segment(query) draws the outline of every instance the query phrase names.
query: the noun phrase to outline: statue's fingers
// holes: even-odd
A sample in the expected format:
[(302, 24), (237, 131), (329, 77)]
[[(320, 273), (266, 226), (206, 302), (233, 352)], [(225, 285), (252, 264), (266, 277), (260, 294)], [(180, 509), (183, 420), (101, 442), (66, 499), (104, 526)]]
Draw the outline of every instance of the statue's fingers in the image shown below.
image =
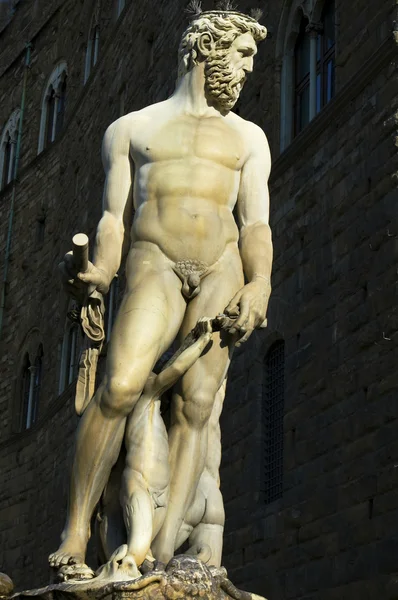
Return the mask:
[(63, 261), (66, 265), (66, 269), (72, 273), (76, 274), (76, 267), (74, 261), (73, 252), (71, 251), (67, 253), (66, 253), (63, 259)]
[(77, 273), (76, 270), (71, 262), (63, 260), (58, 266), (60, 272), (63, 279), (68, 279), (68, 280), (76, 278)]
[(241, 338), (237, 341), (236, 346), (239, 347), (239, 346), (247, 341), (251, 335), (254, 329), (252, 328), (250, 329), (248, 329), (242, 338)]
[(249, 322), (249, 303), (242, 300), (240, 307), (240, 315), (233, 326), (230, 331), (232, 333), (238, 332), (243, 329), (246, 330)]
[(77, 275), (78, 280), (87, 284), (97, 285), (99, 282), (99, 278), (97, 274), (89, 272), (79, 272)]
[(224, 313), (228, 315), (229, 316), (238, 316), (240, 311), (239, 310), (239, 304), (241, 296), (241, 292), (238, 292), (231, 300), (224, 310)]

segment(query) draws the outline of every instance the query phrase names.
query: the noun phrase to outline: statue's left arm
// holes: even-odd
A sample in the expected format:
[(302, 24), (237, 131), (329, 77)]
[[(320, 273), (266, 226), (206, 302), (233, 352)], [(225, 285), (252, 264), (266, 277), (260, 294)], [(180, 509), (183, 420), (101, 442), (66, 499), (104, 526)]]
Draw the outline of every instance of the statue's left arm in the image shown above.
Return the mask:
[(260, 327), (265, 320), (271, 289), (270, 279), (271, 275), (273, 252), (271, 232), (269, 224), (269, 199), (268, 182), (271, 166), (271, 159), (268, 143), (265, 135), (261, 129), (252, 123), (248, 124), (248, 137), (250, 145), (247, 159), (242, 169), (237, 205), (237, 212), (240, 235), (239, 247), (245, 276), (247, 283), (234, 297), (224, 311), (230, 316), (235, 316), (239, 315), (231, 333), (237, 332), (241, 336), (238, 344), (246, 341), (254, 329)]
[(201, 318), (198, 322), (196, 326), (191, 333), (194, 337), (192, 343), (179, 354), (178, 352), (174, 355), (168, 365), (157, 375), (152, 393), (158, 396), (162, 395), (165, 391), (175, 384), (180, 377), (193, 365), (200, 356), (212, 338), (212, 329), (211, 320), (207, 318)]

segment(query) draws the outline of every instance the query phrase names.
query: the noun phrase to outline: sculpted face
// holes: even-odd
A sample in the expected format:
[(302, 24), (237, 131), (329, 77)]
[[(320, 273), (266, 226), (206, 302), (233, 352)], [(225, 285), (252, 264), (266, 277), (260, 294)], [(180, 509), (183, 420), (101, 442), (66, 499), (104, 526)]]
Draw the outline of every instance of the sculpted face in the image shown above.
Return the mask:
[(246, 79), (246, 74), (253, 71), (253, 58), (257, 51), (256, 43), (250, 33), (245, 33), (237, 37), (227, 50), (226, 49), (215, 51), (207, 58), (205, 65), (205, 90), (209, 100), (219, 108), (225, 111), (230, 111), (237, 101)]

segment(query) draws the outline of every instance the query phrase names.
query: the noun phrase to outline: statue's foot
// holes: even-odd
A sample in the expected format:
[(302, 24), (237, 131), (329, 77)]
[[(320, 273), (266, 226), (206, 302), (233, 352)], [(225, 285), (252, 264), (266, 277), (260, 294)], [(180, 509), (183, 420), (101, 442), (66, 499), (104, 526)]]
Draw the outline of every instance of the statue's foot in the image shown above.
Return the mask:
[(185, 554), (193, 556), (202, 561), (203, 563), (208, 564), (212, 556), (212, 552), (210, 546), (207, 544), (196, 543), (187, 550)]
[(124, 544), (113, 553), (108, 562), (100, 567), (96, 574), (96, 579), (103, 579), (107, 581), (123, 581), (134, 580), (141, 577), (141, 574), (133, 557), (133, 556), (128, 553), (128, 548), (127, 544)]
[(70, 536), (65, 538), (56, 552), (50, 554), (49, 559), (50, 567), (57, 569), (65, 565), (77, 565), (84, 564), (85, 557), (86, 543), (77, 536)]
[(56, 577), (57, 581), (66, 582), (71, 580), (74, 581), (85, 581), (93, 579), (95, 575), (91, 568), (84, 564), (68, 564), (70, 565), (65, 565), (59, 568), (58, 572)]

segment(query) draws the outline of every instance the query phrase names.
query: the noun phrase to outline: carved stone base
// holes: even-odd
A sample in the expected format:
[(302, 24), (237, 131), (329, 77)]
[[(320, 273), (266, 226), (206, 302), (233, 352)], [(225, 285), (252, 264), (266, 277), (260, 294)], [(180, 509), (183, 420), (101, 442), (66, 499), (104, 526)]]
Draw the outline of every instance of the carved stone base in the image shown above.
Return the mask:
[(266, 600), (260, 596), (239, 590), (228, 580), (226, 570), (222, 568), (208, 567), (196, 558), (185, 555), (173, 557), (166, 568), (159, 567), (136, 579), (129, 581), (107, 581), (102, 577), (95, 577), (90, 580), (80, 581), (72, 580), (38, 589), (19, 592), (10, 597), (10, 600), (21, 600), (25, 598), (35, 597), (41, 600), (186, 600)]

